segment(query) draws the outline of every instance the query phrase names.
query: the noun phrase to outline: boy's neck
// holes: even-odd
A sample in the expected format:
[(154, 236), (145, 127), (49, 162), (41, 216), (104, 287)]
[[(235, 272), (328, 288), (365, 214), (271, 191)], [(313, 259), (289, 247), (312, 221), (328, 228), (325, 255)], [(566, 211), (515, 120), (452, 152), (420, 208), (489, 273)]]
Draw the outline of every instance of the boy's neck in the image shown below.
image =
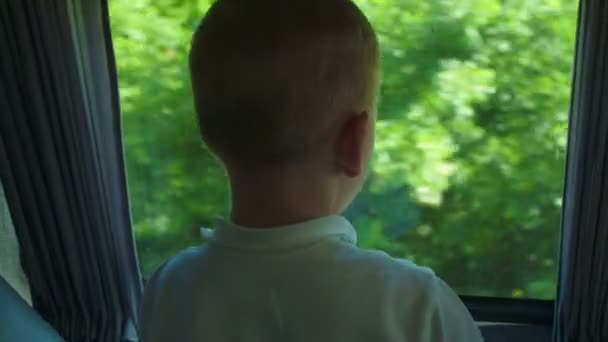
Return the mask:
[(265, 173), (239, 175), (234, 173), (230, 173), (230, 179), (232, 196), (231, 221), (238, 225), (256, 228), (269, 228), (293, 224), (331, 215), (337, 214), (335, 190), (331, 180), (310, 172), (305, 172), (298, 170), (273, 174)]

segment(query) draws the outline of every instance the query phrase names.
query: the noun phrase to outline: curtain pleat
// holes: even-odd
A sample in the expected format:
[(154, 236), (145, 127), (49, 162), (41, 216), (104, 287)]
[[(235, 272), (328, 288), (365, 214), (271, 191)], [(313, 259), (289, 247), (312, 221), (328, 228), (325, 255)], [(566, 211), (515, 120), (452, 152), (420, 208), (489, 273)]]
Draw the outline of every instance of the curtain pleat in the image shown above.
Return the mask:
[(111, 341), (136, 339), (136, 314), (141, 295), (141, 284), (130, 219), (122, 145), (117, 86), (108, 20), (106, 1), (63, 0), (0, 1), (0, 40), (5, 44), (0, 59), (0, 173), (21, 249), (23, 267), (29, 277), (34, 307), (65, 337), (71, 340), (92, 340)]
[(601, 0), (582, 0), (580, 9), (570, 126), (569, 146), (562, 226), (562, 241), (555, 332), (555, 341), (608, 341), (608, 331), (608, 245), (608, 21), (608, 2)]

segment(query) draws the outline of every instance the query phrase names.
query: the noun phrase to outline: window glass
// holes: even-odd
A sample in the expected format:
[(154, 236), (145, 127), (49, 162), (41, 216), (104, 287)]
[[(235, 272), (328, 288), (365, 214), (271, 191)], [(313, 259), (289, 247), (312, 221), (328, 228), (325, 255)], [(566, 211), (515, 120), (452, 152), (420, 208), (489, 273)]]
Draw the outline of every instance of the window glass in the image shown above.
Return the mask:
[[(549, 299), (554, 297), (561, 200), (577, 10), (576, 0), (444, 0), (422, 1), (398, 0), (356, 0), (376, 27), (382, 44), (384, 76), (378, 122), (376, 150), (367, 186), (347, 214), (358, 231), (361, 246), (383, 250), (432, 268), (461, 294)], [(118, 63), (129, 185), (138, 247), (144, 275), (149, 275), (163, 260), (185, 247), (201, 244), (200, 226), (209, 226), (215, 217), (225, 215), (228, 204), (227, 187), (223, 172), (201, 141), (193, 111), (188, 78), (187, 55), (191, 33), (210, 2), (206, 1), (154, 0), (114, 0), (110, 2), (114, 44)]]

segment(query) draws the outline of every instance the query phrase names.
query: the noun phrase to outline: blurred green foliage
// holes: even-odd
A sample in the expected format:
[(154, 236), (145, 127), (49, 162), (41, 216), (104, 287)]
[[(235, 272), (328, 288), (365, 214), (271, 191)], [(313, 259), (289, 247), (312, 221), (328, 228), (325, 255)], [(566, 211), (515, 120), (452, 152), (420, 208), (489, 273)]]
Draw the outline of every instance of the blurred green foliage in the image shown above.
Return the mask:
[[(361, 246), (380, 249), (431, 267), (461, 294), (543, 298), (554, 298), (562, 187), (577, 12), (576, 0), (358, 0), (378, 31), (382, 47), (384, 73), (375, 157), (367, 186), (347, 214), (359, 231)], [(118, 64), (130, 192), (138, 247), (144, 275), (149, 275), (161, 262), (179, 250), (202, 242), (198, 228), (211, 225), (213, 218), (224, 215), (228, 206), (227, 187), (223, 171), (201, 142), (192, 106), (187, 69), (187, 52), (191, 34), (210, 2), (187, 0), (114, 0), (110, 2), (114, 45)]]

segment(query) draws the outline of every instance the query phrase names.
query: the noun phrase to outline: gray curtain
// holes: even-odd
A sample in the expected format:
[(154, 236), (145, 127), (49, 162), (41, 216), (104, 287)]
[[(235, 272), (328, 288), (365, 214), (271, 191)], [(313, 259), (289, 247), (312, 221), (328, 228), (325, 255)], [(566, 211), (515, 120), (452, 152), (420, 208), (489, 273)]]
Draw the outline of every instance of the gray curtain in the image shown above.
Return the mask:
[(130, 218), (121, 135), (115, 66), (108, 23), (107, 2), (102, 0), (2, 0), (0, 4), (0, 173), (20, 247), (22, 267), (29, 278), (33, 307), (68, 340), (90, 340), (115, 341), (136, 339), (136, 314), (141, 296), (141, 283)]
[(608, 2), (604, 0), (582, 0), (580, 10), (570, 127), (569, 146), (564, 204), (560, 268), (555, 333), (555, 341), (608, 341), (608, 19)]

